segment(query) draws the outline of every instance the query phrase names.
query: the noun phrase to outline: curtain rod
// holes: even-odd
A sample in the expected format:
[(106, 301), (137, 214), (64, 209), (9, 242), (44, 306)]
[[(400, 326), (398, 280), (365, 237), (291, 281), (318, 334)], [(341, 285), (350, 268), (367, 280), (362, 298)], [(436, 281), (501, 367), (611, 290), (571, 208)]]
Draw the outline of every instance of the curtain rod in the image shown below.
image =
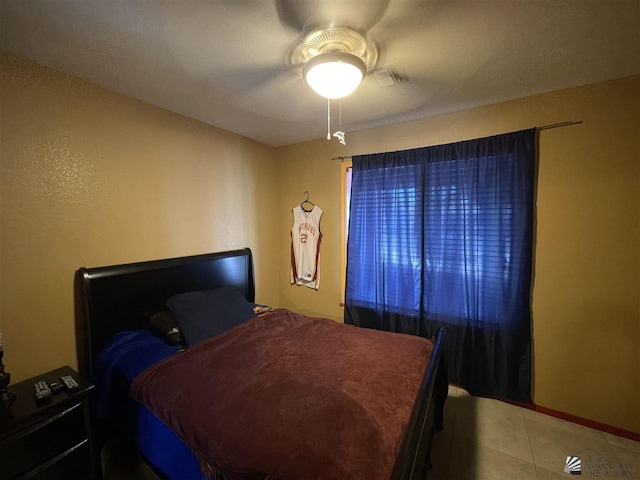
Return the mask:
[(568, 121), (552, 124), (546, 125), (539, 127), (536, 128), (539, 130), (543, 130), (556, 128), (573, 125), (577, 124), (581, 124), (584, 122), (581, 120), (571, 120), (573, 121)]
[[(539, 130), (544, 130), (557, 128), (562, 127), (579, 124), (581, 124), (584, 122), (581, 120), (570, 120), (572, 121), (559, 122), (559, 123), (544, 125), (545, 126), (535, 127)], [(330, 160), (338, 160), (342, 161), (349, 160), (353, 157), (351, 156), (337, 156), (339, 157), (334, 157)]]

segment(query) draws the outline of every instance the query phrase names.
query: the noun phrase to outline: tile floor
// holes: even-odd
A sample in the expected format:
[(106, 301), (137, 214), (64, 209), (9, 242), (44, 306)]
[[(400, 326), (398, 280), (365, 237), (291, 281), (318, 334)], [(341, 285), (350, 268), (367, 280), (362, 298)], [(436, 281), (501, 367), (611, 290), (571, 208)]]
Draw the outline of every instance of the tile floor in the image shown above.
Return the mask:
[(435, 434), (432, 449), (432, 470), (429, 478), (435, 480), (549, 480), (577, 478), (564, 471), (567, 456), (582, 456), (582, 478), (640, 478), (640, 443), (495, 400), (473, 397), (463, 390), (450, 385), (445, 412), (444, 430)]
[[(432, 468), (428, 480), (555, 480), (578, 478), (563, 471), (567, 456), (576, 455), (583, 457), (583, 469), (581, 478), (640, 478), (640, 443), (605, 433), (495, 400), (469, 396), (464, 390), (450, 386), (446, 405), (444, 430), (435, 434), (432, 449)], [(114, 449), (104, 452), (105, 480), (154, 480), (159, 478), (130, 451)], [(604, 467), (600, 470), (589, 470), (586, 459), (590, 457)]]

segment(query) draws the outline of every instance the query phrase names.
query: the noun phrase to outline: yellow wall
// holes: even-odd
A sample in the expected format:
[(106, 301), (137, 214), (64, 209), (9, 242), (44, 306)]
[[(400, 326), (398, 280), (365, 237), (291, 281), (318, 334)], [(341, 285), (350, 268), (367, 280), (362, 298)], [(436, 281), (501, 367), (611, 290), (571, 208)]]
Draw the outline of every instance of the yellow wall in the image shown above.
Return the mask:
[(273, 148), (108, 91), (85, 80), (70, 77), (10, 56), (1, 55), (0, 229), (0, 331), (4, 332), (5, 364), (14, 382), (65, 364), (76, 366), (73, 290), (74, 271), (81, 266), (99, 266), (249, 247), (254, 251), (258, 302), (278, 304), (278, 287), (272, 279), (278, 260), (274, 254), (276, 237), (274, 227), (277, 195)]
[[(278, 149), (282, 169), (278, 233), (280, 297), (282, 307), (340, 320), (340, 162), (330, 160), (334, 156), (390, 151), (460, 141), (570, 120), (583, 120), (583, 124), (540, 132), (537, 210), (537, 237), (533, 299), (534, 379), (534, 402), (540, 405), (640, 433), (640, 230), (640, 77), (632, 77), (523, 99), (402, 124), (347, 134), (347, 147), (323, 140)], [(319, 291), (288, 285), (288, 232), (292, 221), (291, 208), (302, 200), (305, 189), (310, 192), (311, 200), (325, 210), (322, 221), (321, 284)], [(342, 106), (348, 115), (348, 99)]]

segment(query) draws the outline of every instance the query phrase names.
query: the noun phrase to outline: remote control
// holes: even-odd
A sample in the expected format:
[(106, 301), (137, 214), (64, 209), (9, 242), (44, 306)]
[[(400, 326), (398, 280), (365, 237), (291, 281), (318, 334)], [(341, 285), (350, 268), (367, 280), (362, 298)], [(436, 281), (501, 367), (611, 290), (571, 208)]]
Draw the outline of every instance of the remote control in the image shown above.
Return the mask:
[(76, 380), (70, 375), (65, 375), (60, 377), (60, 381), (65, 387), (68, 391), (73, 390), (78, 388), (78, 384)]
[(51, 390), (48, 385), (45, 381), (39, 381), (34, 384), (34, 389), (36, 401), (42, 401), (46, 400), (50, 398), (52, 394)]

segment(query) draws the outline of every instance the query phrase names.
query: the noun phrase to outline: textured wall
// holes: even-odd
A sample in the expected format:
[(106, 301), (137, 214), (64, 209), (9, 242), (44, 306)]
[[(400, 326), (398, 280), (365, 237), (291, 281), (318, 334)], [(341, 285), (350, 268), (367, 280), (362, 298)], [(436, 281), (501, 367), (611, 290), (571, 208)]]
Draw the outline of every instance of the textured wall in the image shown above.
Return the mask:
[(165, 258), (247, 247), (254, 250), (258, 301), (278, 305), (278, 285), (273, 281), (276, 267), (274, 228), (270, 228), (277, 203), (274, 149), (106, 90), (84, 80), (71, 77), (3, 54), (0, 58), (1, 73), (0, 264), (0, 330), (4, 331), (5, 362), (15, 381), (64, 364), (76, 365), (73, 292), (74, 271), (81, 266), (96, 266)]
[[(281, 148), (278, 153), (284, 165), (280, 192), (280, 296), (282, 306), (340, 320), (340, 164), (330, 159), (335, 156), (390, 151), (454, 142), (570, 120), (583, 120), (584, 124), (540, 132), (539, 179), (537, 194), (537, 239), (533, 298), (534, 378), (534, 399), (537, 404), (615, 426), (640, 432), (640, 175), (640, 76), (571, 89), (403, 124), (347, 134), (347, 147), (323, 140)], [(301, 201), (305, 190), (311, 191), (311, 199), (325, 210), (321, 228), (323, 232), (321, 259), (322, 280), (319, 292), (289, 285), (286, 267), (289, 256), (287, 237), (292, 220), (290, 208)], [(349, 115), (347, 100), (343, 105), (343, 115)]]

